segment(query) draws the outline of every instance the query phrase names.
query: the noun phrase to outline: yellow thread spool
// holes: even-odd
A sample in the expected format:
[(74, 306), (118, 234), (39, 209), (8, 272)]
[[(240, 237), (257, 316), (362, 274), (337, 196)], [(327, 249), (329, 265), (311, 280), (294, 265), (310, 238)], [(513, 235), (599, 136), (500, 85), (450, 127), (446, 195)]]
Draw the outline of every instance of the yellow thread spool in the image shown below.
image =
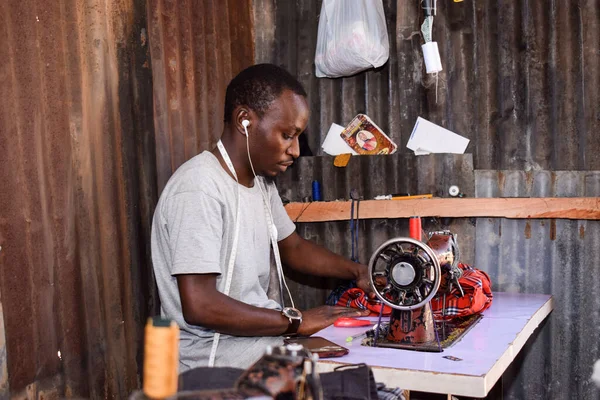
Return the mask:
[(158, 317), (148, 319), (145, 330), (143, 385), (143, 391), (146, 396), (152, 399), (162, 399), (176, 394), (178, 382), (179, 347), (179, 328), (174, 321), (162, 319)]

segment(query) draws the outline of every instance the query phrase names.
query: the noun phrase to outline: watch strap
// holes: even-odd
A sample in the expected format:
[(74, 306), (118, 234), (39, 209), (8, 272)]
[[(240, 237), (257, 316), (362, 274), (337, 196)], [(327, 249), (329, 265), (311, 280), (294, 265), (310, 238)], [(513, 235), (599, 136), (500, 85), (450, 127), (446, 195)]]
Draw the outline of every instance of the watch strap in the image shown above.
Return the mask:
[(289, 324), (287, 330), (282, 334), (285, 336), (293, 336), (297, 335), (298, 330), (301, 322), (301, 319), (295, 319), (289, 318)]

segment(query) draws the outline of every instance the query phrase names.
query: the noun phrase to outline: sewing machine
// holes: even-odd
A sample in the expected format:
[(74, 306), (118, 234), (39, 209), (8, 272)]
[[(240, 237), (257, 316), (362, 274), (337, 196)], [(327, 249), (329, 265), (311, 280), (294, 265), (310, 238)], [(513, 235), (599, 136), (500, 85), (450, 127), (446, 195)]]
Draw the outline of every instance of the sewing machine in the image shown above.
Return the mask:
[(461, 337), (478, 318), (476, 317), (456, 323), (446, 322), (440, 323), (440, 333), (436, 328), (433, 313), (429, 302), (436, 296), (442, 296), (445, 304), (445, 296), (456, 287), (464, 296), (458, 280), (463, 272), (458, 267), (459, 251), (455, 235), (448, 231), (431, 232), (426, 243), (416, 239), (401, 237), (389, 240), (381, 245), (373, 254), (369, 263), (369, 272), (372, 288), (381, 303), (393, 308), (388, 323), (381, 323), (381, 316), (377, 327), (364, 344), (377, 347), (388, 347), (427, 351), (441, 351), (453, 341)]

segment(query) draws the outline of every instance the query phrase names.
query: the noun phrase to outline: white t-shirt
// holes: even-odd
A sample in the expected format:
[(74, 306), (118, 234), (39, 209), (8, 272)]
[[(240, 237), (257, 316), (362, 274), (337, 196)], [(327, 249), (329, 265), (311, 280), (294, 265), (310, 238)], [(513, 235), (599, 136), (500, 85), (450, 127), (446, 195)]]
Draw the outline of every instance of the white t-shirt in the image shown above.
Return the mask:
[[(180, 372), (193, 368), (207, 365), (213, 339), (214, 331), (202, 327), (187, 324), (183, 316), (176, 275), (214, 273), (220, 274), (217, 279), (217, 289), (223, 293), (235, 228), (238, 184), (224, 170), (216, 157), (207, 150), (184, 163), (170, 179), (160, 197), (153, 219), (151, 245), (153, 266), (161, 303), (161, 316), (174, 320), (180, 326)], [(294, 232), (295, 226), (286, 213), (274, 184), (268, 184), (259, 176), (251, 189), (239, 184), (241, 215), (237, 254), (229, 296), (254, 306), (271, 309), (282, 309), (277, 299), (270, 299), (267, 294), (270, 282), (271, 268), (271, 248), (263, 198), (258, 186), (259, 181), (269, 201), (279, 242)], [(275, 346), (282, 344), (282, 337), (240, 337), (221, 334), (214, 365), (246, 368), (259, 359), (268, 345)]]

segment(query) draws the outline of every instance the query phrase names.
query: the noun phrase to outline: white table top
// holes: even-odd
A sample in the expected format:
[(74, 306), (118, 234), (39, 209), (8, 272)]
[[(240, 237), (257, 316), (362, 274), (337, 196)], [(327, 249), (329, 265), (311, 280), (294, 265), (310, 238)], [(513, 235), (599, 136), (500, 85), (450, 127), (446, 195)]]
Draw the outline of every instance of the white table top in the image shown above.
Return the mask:
[[(485, 397), (513, 360), (534, 331), (553, 309), (553, 303), (551, 295), (530, 294), (494, 293), (493, 305), (483, 313), (483, 317), (462, 339), (440, 353), (422, 352), (396, 349), (361, 346), (360, 341), (346, 342), (348, 336), (364, 332), (366, 328), (339, 328), (331, 326), (314, 335), (321, 336), (349, 349), (349, 354), (339, 358), (322, 359), (318, 363), (318, 371), (328, 372), (341, 365), (350, 364), (365, 363), (371, 367), (377, 382), (384, 382), (386, 386), (424, 392), (450, 394), (475, 397)], [(442, 356), (455, 356), (463, 361), (452, 361)], [(368, 318), (376, 322), (378, 318)]]

